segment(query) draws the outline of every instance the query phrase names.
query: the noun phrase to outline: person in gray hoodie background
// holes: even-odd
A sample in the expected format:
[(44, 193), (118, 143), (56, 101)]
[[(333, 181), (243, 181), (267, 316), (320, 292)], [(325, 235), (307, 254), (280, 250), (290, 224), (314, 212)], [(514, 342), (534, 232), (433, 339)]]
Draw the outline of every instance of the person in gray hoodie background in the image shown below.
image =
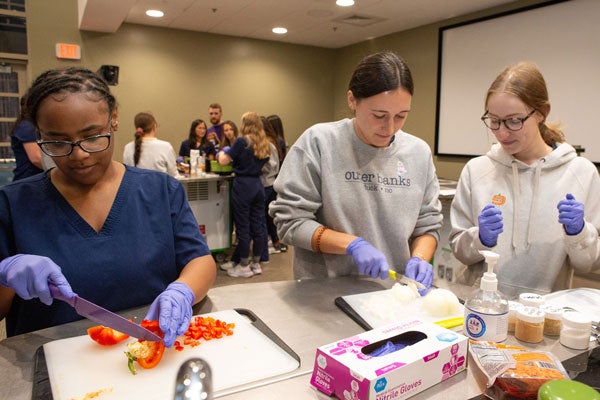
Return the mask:
[(433, 270), (430, 262), (438, 242), (442, 219), (439, 186), (429, 145), (421, 139), (401, 130), (410, 111), (414, 88), (410, 70), (404, 61), (393, 52), (381, 52), (365, 57), (354, 70), (347, 93), (348, 106), (354, 113), (354, 118), (314, 125), (305, 131), (290, 149), (274, 184), (278, 196), (269, 209), (282, 241), (294, 246), (293, 272), (296, 279), (322, 278), (361, 274), (383, 279), (388, 278), (390, 267), (430, 287), (433, 279)]
[(463, 169), (451, 207), (451, 222), (450, 245), (456, 258), (468, 267), (456, 274), (460, 282), (476, 286), (483, 272), (484, 262), (479, 250), (492, 250), (501, 256), (495, 268), (499, 284), (499, 290), (509, 297), (515, 297), (524, 292), (547, 293), (569, 287), (573, 268), (585, 273), (600, 268), (600, 179), (597, 169), (589, 160), (577, 156), (575, 149), (567, 143), (558, 124), (551, 124), (546, 121), (551, 108), (545, 80), (535, 63), (522, 62), (505, 69), (493, 82), (487, 93), (482, 121), (492, 131), (497, 141), (485, 155), (470, 160)]

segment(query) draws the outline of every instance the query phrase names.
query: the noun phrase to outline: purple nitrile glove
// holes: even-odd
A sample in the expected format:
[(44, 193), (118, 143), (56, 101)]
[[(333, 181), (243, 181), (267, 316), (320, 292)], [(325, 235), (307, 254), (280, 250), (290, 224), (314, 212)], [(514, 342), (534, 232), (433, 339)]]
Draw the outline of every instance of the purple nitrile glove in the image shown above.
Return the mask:
[(42, 256), (25, 254), (19, 254), (14, 256), (8, 257), (0, 262), (0, 285), (12, 288), (18, 296), (26, 300), (34, 298), (39, 298), (41, 302), (47, 305), (52, 304), (53, 299), (48, 284), (51, 281), (65, 297), (72, 298), (74, 294), (69, 283), (61, 271), (61, 268), (53, 262), (50, 258)]
[(365, 240), (362, 238), (355, 238), (348, 246), (346, 250), (347, 254), (352, 256), (356, 265), (360, 273), (376, 278), (386, 279), (389, 278), (389, 266), (385, 256), (378, 250)]
[(223, 149), (218, 152), (217, 151), (216, 160), (219, 161), (219, 158), (222, 153), (229, 155), (230, 147), (231, 146), (225, 146)]
[(184, 334), (188, 329), (192, 315), (192, 308), (195, 298), (193, 291), (185, 284), (181, 282), (172, 282), (153, 302), (150, 307), (145, 318), (148, 320), (158, 320), (160, 328), (164, 333), (164, 343), (166, 347), (172, 347), (178, 335)]
[(486, 205), (481, 212), (478, 218), (479, 230), (479, 237), (482, 244), (488, 247), (492, 247), (496, 245), (499, 234), (503, 232), (503, 221), (501, 211), (496, 207), (492, 205)]
[(418, 257), (412, 257), (407, 263), (405, 269), (405, 276), (416, 281), (421, 283), (427, 288), (423, 289), (418, 289), (421, 296), (425, 295), (432, 284), (433, 280), (433, 268), (431, 264), (424, 260)]
[(577, 235), (582, 231), (585, 223), (584, 218), (584, 204), (576, 200), (572, 194), (566, 194), (566, 199), (560, 200), (557, 206), (559, 213), (559, 223), (563, 224), (565, 230), (568, 235)]

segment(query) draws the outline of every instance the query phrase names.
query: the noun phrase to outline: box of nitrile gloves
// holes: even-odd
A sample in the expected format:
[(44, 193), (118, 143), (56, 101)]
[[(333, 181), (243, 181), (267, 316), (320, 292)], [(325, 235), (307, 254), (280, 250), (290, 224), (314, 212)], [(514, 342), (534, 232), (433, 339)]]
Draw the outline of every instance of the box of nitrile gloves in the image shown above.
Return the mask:
[(317, 349), (311, 383), (314, 387), (330, 396), (334, 395), (341, 399), (376, 400), (406, 399), (466, 369), (466, 362), (468, 342), (467, 337), (429, 322), (424, 322), (418, 319), (411, 319), (398, 322), (322, 346)]

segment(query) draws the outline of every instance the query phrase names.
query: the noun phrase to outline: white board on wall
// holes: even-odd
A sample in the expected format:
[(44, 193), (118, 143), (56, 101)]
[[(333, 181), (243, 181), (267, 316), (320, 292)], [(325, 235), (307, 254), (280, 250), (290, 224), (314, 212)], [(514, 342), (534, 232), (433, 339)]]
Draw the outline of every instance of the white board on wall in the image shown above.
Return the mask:
[(582, 155), (596, 163), (600, 163), (600, 136), (598, 129), (600, 114), (600, 0), (570, 0), (548, 3), (457, 25), (440, 28), (439, 43), (438, 95), (435, 154), (475, 156), (485, 154), (495, 140), (493, 135), (485, 127), (480, 119), (484, 112), (484, 101), (487, 90), (497, 75), (507, 66), (522, 61), (532, 61), (538, 65), (547, 83), (551, 105), (548, 122), (561, 122), (568, 143), (581, 146), (586, 150)]

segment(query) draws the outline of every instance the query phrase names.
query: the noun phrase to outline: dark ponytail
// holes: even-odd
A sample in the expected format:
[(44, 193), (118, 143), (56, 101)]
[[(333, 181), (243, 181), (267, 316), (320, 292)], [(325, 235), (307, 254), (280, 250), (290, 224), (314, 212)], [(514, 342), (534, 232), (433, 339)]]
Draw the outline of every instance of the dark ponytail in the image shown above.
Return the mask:
[(140, 112), (135, 116), (134, 121), (135, 128), (136, 128), (134, 136), (135, 137), (134, 141), (135, 145), (134, 150), (134, 166), (137, 166), (141, 156), (142, 150), (142, 146), (143, 136), (147, 134), (152, 131), (156, 124), (156, 120), (154, 116), (150, 113), (146, 112)]

